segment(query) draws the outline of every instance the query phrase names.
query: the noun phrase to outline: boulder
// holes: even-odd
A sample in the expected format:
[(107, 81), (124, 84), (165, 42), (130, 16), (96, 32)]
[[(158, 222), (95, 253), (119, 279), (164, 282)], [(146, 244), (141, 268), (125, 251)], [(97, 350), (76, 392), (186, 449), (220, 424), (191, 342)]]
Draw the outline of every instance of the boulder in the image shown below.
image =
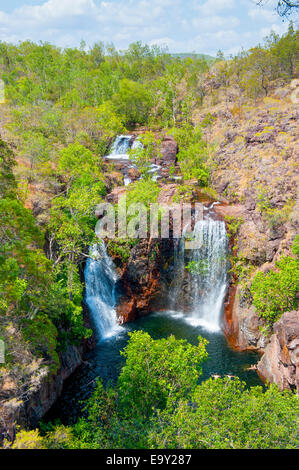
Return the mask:
[(133, 168), (129, 168), (127, 172), (128, 177), (133, 181), (139, 178), (140, 176), (140, 174), (137, 168), (131, 167)]
[(160, 150), (162, 155), (161, 159), (162, 165), (175, 165), (177, 160), (178, 146), (175, 140), (172, 136), (165, 136), (163, 139)]
[(241, 287), (238, 286), (235, 293), (232, 305), (229, 310), (225, 309), (224, 326), (224, 330), (227, 337), (233, 345), (233, 346), (239, 350), (255, 350), (260, 351), (265, 347), (266, 339), (262, 333), (260, 328), (262, 324), (254, 307), (243, 300)]
[(257, 366), (258, 373), (267, 381), (277, 383), (280, 389), (295, 389), (299, 392), (299, 311), (293, 311), (285, 313), (274, 325), (270, 342), (267, 346), (263, 355)]
[(114, 204), (118, 203), (119, 198), (120, 198), (124, 195), (126, 191), (126, 187), (121, 186), (123, 187), (118, 187), (114, 188), (112, 192), (106, 196), (107, 203), (108, 202)]

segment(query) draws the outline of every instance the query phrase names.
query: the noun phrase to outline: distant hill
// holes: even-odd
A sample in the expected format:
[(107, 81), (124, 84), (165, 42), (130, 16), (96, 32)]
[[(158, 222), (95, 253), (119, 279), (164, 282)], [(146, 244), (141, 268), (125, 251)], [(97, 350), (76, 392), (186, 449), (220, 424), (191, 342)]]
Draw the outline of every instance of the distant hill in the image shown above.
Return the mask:
[(204, 59), (208, 62), (211, 62), (215, 60), (215, 59), (216, 58), (206, 54), (202, 54), (191, 52), (193, 53), (172, 53), (171, 56), (178, 58), (186, 59), (187, 58), (199, 58)]

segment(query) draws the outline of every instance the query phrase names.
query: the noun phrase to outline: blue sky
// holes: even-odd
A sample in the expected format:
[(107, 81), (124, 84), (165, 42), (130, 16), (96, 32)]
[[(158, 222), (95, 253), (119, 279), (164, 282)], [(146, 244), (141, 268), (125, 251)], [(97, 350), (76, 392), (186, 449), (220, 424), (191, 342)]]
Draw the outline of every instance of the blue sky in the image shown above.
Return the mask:
[(132, 42), (140, 40), (144, 43), (152, 44), (167, 45), (171, 52), (197, 52), (215, 55), (220, 48), (226, 55), (237, 53), (242, 47), (246, 49), (259, 43), (272, 29), (281, 34), (287, 30), (287, 23), (282, 21), (273, 9), (278, 0), (267, 0), (264, 7), (256, 6), (256, 0), (86, 0), (0, 0), (0, 40), (12, 42), (28, 39), (35, 41), (48, 41), (62, 47), (78, 45), (83, 38), (89, 46), (98, 41), (113, 42), (117, 48), (124, 49)]

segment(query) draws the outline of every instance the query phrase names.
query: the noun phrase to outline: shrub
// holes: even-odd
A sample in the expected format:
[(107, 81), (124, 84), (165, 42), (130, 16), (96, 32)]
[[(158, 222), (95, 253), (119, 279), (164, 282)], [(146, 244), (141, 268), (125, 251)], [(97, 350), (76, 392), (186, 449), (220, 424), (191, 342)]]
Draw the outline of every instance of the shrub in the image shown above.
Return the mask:
[(264, 319), (270, 327), (281, 317), (283, 313), (297, 308), (298, 302), (296, 296), (297, 296), (299, 281), (299, 263), (298, 258), (287, 257), (283, 257), (280, 261), (275, 264), (275, 269), (267, 273), (259, 272), (254, 277), (251, 287), (251, 292), (254, 305), (260, 317)]

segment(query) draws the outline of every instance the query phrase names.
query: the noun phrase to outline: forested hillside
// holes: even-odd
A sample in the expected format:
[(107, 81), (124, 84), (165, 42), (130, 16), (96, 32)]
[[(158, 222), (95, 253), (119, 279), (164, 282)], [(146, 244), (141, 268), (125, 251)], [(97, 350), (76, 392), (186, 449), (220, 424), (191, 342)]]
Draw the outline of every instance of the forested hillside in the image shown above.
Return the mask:
[[(17, 45), (0, 42), (0, 75), (5, 85), (5, 101), (0, 108), (0, 338), (5, 346), (5, 362), (0, 365), (0, 427), (3, 446), (19, 448), (102, 448), (167, 447), (172, 448), (297, 447), (296, 420), (297, 400), (292, 390), (281, 392), (274, 385), (265, 392), (260, 388), (246, 390), (239, 380), (213, 379), (198, 385), (201, 363), (206, 360), (205, 341), (201, 339), (197, 348), (175, 339), (153, 341), (146, 333), (133, 334), (125, 353), (126, 363), (114, 388), (104, 389), (100, 383), (88, 403), (88, 415), (72, 427), (50, 426), (35, 430), (20, 431), (14, 444), (15, 422), (28, 429), (28, 403), (33, 395), (40, 393), (49, 408), (61, 390), (63, 382), (81, 362), (83, 353), (92, 343), (92, 330), (84, 302), (84, 267), (89, 255), (89, 247), (95, 243), (96, 206), (123, 185), (123, 175), (117, 166), (103, 159), (118, 134), (137, 134), (143, 144), (143, 152), (130, 151), (138, 175), (127, 188), (127, 202), (155, 203), (171, 181), (175, 202), (194, 201), (198, 192), (226, 204), (218, 212), (225, 220), (231, 242), (230, 265), (230, 287), (237, 300), (227, 321), (228, 335), (236, 347), (260, 350), (273, 343), (274, 326), (286, 312), (297, 311), (299, 274), (298, 259), (298, 207), (297, 196), (299, 32), (290, 24), (288, 32), (280, 37), (273, 32), (262, 44), (227, 59), (220, 52), (215, 59), (202, 55), (174, 54), (136, 42), (123, 52), (100, 42), (89, 48), (82, 42), (80, 49), (61, 49), (47, 43), (22, 42)], [(161, 180), (153, 181), (148, 174), (150, 162), (162, 160), (160, 149), (163, 141), (171, 137), (178, 145), (177, 161), (165, 165)], [(122, 268), (129, 261), (134, 244), (131, 240), (115, 240), (107, 246)], [(282, 384), (274, 377), (280, 388), (298, 389), (298, 362), (288, 359), (289, 375)], [(143, 371), (141, 358), (144, 353), (149, 365), (148, 372)], [(291, 337), (286, 340), (286, 347), (292, 354)]]

